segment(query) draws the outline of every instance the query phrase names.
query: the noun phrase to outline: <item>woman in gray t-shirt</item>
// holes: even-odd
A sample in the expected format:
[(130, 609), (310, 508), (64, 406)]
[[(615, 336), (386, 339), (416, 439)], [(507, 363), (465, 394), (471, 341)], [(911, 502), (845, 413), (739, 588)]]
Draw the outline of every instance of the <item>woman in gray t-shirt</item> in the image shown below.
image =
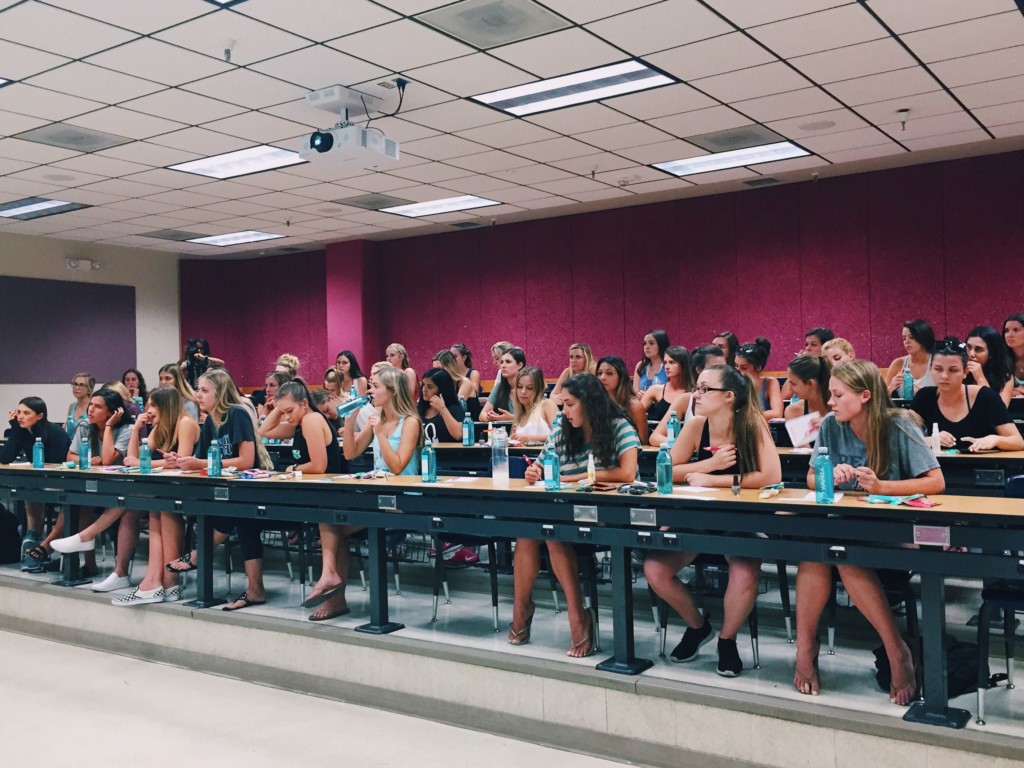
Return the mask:
[[(894, 410), (877, 366), (867, 361), (856, 360), (838, 364), (833, 371), (829, 387), (832, 412), (823, 419), (808, 473), (808, 486), (814, 488), (814, 463), (822, 448), (827, 448), (833, 461), (835, 488), (893, 495), (941, 493), (945, 487), (941, 469), (916, 424), (900, 411)], [(908, 705), (917, 693), (912, 654), (900, 635), (877, 574), (873, 570), (855, 566), (837, 566), (841, 578), (854, 603), (879, 634), (888, 656), (892, 673), (890, 702)], [(797, 584), (797, 650), (794, 684), (801, 693), (816, 695), (819, 691), (817, 668), (817, 632), (819, 620), (831, 591), (831, 568), (828, 564), (804, 562), (799, 565)]]

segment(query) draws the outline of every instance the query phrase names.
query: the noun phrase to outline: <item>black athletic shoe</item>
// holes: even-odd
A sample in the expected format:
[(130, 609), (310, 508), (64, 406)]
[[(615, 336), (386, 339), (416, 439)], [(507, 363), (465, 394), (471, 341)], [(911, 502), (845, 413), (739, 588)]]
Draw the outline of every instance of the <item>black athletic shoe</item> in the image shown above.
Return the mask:
[(736, 639), (727, 640), (723, 638), (719, 638), (718, 643), (718, 655), (719, 659), (717, 667), (718, 674), (725, 677), (736, 677), (741, 674), (743, 667), (737, 648)]
[(682, 663), (689, 662), (696, 658), (701, 647), (711, 641), (714, 637), (714, 631), (710, 622), (706, 617), (704, 623), (699, 629), (687, 628), (678, 645), (674, 648), (669, 657), (671, 662)]

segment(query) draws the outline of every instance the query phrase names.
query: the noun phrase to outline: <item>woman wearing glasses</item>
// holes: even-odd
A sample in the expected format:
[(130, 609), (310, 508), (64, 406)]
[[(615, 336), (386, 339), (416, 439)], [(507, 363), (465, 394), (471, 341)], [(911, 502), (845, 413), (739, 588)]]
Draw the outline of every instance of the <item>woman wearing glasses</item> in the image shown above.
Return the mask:
[(71, 382), (72, 393), (75, 399), (73, 403), (69, 405), (65, 423), (65, 429), (69, 438), (73, 437), (79, 422), (86, 417), (92, 394), (96, 382), (94, 377), (91, 373), (81, 372), (74, 375)]
[(956, 448), (963, 452), (1006, 451), (1024, 450), (1024, 439), (996, 391), (989, 387), (966, 383), (968, 356), (964, 345), (955, 339), (948, 339), (933, 353), (931, 371), (936, 386), (919, 389), (909, 408), (920, 417), (927, 429), (938, 424), (940, 446), (945, 449)]
[[(697, 486), (757, 488), (781, 482), (781, 465), (768, 428), (756, 400), (757, 394), (750, 379), (729, 366), (720, 365), (707, 368), (699, 375), (694, 394), (696, 415), (686, 424), (671, 450), (674, 481)], [(650, 587), (682, 617), (687, 627), (682, 639), (669, 656), (673, 662), (688, 662), (696, 658), (701, 647), (715, 638), (711, 622), (696, 608), (689, 590), (675, 575), (696, 559), (698, 553), (656, 551), (646, 553), (644, 572)], [(736, 644), (736, 636), (755, 603), (761, 561), (728, 556), (729, 578), (724, 600), (724, 615), (718, 643), (718, 674), (729, 677), (739, 676), (743, 668)]]

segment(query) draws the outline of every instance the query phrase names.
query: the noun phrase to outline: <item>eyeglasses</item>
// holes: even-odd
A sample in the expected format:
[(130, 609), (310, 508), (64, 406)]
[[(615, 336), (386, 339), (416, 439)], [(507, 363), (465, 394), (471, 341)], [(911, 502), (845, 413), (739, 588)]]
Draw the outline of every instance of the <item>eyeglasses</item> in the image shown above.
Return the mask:
[(71, 386), (74, 387), (87, 387), (88, 385), (87, 383), (81, 382), (71, 382)]
[(710, 391), (716, 391), (720, 392), (729, 391), (725, 388), (719, 387), (710, 387), (703, 384), (695, 387), (691, 390), (692, 394), (696, 394), (705, 395)]

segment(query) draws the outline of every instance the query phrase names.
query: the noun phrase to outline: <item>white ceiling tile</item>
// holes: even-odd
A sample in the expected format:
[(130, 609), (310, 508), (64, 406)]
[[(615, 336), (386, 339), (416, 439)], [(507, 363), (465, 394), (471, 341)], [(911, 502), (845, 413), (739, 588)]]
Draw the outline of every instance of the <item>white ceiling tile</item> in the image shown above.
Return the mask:
[(713, 106), (718, 102), (686, 84), (677, 84), (617, 97), (601, 102), (612, 108), (640, 120), (645, 120)]
[(530, 210), (537, 210), (549, 208), (563, 208), (574, 205), (574, 201), (562, 197), (549, 195), (542, 197), (522, 201), (517, 204), (521, 207)]
[(578, 139), (591, 145), (606, 150), (615, 150), (628, 148), (670, 140), (673, 137), (649, 125), (636, 123), (577, 134)]
[(129, 195), (127, 198), (119, 202), (110, 205), (114, 208), (134, 212), (140, 215), (156, 215), (165, 214), (171, 211), (177, 210), (178, 207), (139, 198), (135, 198)]
[(274, 192), (247, 198), (247, 202), (259, 205), (267, 206), (273, 208), (287, 208), (308, 205), (310, 200), (309, 198), (285, 192)]
[(888, 143), (888, 138), (885, 133), (873, 127), (866, 127), (847, 131), (837, 132), (824, 135), (807, 137), (800, 139), (799, 143), (807, 149), (817, 154), (828, 156), (835, 151), (876, 145)]
[[(619, 50), (581, 28), (571, 28), (489, 50), (492, 55), (544, 78), (558, 76), (624, 60), (626, 56)], [(484, 90), (495, 90), (498, 86)], [(528, 82), (528, 78), (519, 82)]]
[(732, 33), (674, 48), (646, 57), (648, 62), (688, 82), (696, 79), (747, 68), (776, 61), (776, 57), (755, 41), (740, 33)]
[(571, 177), (569, 173), (550, 166), (540, 165), (534, 165), (526, 167), (497, 171), (489, 175), (505, 179), (510, 182), (522, 185), (529, 185)]
[(922, 117), (961, 111), (960, 107), (953, 98), (943, 91), (932, 92), (858, 106), (856, 111), (867, 120), (877, 124), (893, 122), (897, 119), (898, 110), (906, 108), (910, 110), (908, 115), (910, 119), (916, 119)]
[(162, 168), (155, 168), (141, 171), (142, 172), (120, 177), (126, 180), (155, 185), (169, 189), (187, 188), (204, 185), (208, 178), (197, 175)]
[(887, 37), (888, 33), (859, 4), (855, 3), (756, 27), (749, 32), (781, 57), (793, 57)]
[(756, 26), (784, 19), (808, 14), (838, 6), (851, 4), (851, 0), (789, 0), (769, 2), (750, 2), (750, 0), (709, 0), (709, 4), (724, 16), (737, 25), (744, 28)]
[(934, 27), (1007, 11), (1015, 9), (1013, 0), (973, 0), (966, 2), (959, 0), (871, 0), (871, 8), (898, 34)]
[(949, 87), (972, 84), (993, 79), (1024, 74), (1024, 46), (1018, 46), (930, 64), (930, 69)]
[(81, 62), (73, 62), (30, 79), (30, 84), (72, 95), (87, 98), (107, 104), (113, 104), (165, 89), (163, 85)]
[(73, 58), (79, 58), (124, 43), (137, 37), (134, 33), (79, 15), (36, 2), (29, 2), (10, 8), (3, 12), (3, 22), (0, 26), (0, 37), (18, 43)]
[(1000, 126), (1024, 121), (1024, 101), (1017, 101), (1005, 104), (973, 110), (973, 114), (987, 126)]
[(643, 55), (671, 48), (734, 31), (733, 27), (694, 0), (675, 0), (656, 4), (586, 25), (590, 31), (635, 55)]
[(33, 48), (19, 45), (0, 39), (0, 76), (12, 80), (22, 80), (44, 71), (61, 65), (69, 61), (67, 57), (60, 56)]
[(910, 68), (872, 75), (830, 84), (827, 89), (842, 101), (852, 106), (871, 103), (939, 90), (941, 86), (923, 67), (915, 66)]
[(288, 101), (304, 97), (306, 89), (284, 81), (246, 69), (237, 69), (182, 86), (186, 90), (198, 93), (233, 104), (255, 109), (281, 104)]
[(542, 182), (532, 185), (536, 188), (552, 194), (567, 196), (572, 196), (578, 193), (582, 193), (603, 190), (607, 185), (602, 182), (586, 178), (575, 177), (549, 182)]
[(161, 167), (188, 161), (201, 157), (200, 153), (180, 150), (147, 142), (134, 142), (94, 153), (96, 157), (109, 157), (130, 162)]
[(527, 200), (550, 197), (547, 193), (541, 191), (529, 186), (511, 186), (503, 188), (497, 189), (488, 194), (488, 198), (505, 203), (514, 203), (518, 205)]
[[(341, 162), (329, 157), (322, 157), (301, 165), (289, 166), (287, 169), (271, 174), (275, 176), (286, 174), (302, 180), (300, 184), (292, 185), (289, 190), (307, 187), (315, 181), (328, 182), (333, 182), (343, 178), (362, 175), (367, 172), (357, 164)], [(267, 174), (262, 174), (253, 178), (260, 178)]]
[(0, 195), (4, 194), (8, 194), (12, 195), (16, 198), (20, 198), (34, 196), (47, 196), (52, 194), (58, 188), (53, 182), (40, 182), (22, 179), (18, 179), (11, 176), (0, 177)]
[(522, 120), (516, 121), (507, 121), (458, 132), (459, 136), (484, 145), (495, 148), (502, 148), (515, 145), (534, 142), (557, 137), (555, 133), (532, 123)]
[(401, 14), (408, 15), (418, 14), (438, 7), (449, 4), (452, 0), (377, 0), (379, 4), (395, 11)]
[(343, 14), (340, 10), (336, 0), (303, 0), (301, 7), (297, 8), (289, 3), (283, 3), (278, 0), (248, 0), (232, 10), (319, 42), (342, 36), (398, 19), (398, 15), (368, 0), (345, 0)]
[(857, 129), (865, 127), (869, 124), (850, 109), (840, 109), (767, 123), (768, 127), (787, 138), (795, 140), (799, 140), (805, 137), (813, 137)]
[(486, 151), (489, 147), (452, 135), (439, 135), (434, 137), (403, 143), (401, 147), (401, 151), (433, 160), (442, 160), (480, 153)]
[[(78, 189), (73, 189), (66, 192), (62, 198), (69, 202), (73, 202), (96, 206), (105, 206), (104, 210), (112, 211), (114, 214), (119, 215), (117, 210), (113, 209), (112, 204), (119, 202), (125, 199), (123, 196), (114, 195), (92, 191), (85, 191)], [(119, 211), (127, 217), (133, 217), (138, 214), (122, 211)]]
[(151, 138), (151, 143), (184, 150), (200, 156), (208, 156), (233, 151), (251, 146), (251, 142), (202, 128), (192, 127)]
[(632, 165), (628, 167), (596, 174), (595, 178), (603, 183), (622, 188), (649, 181), (663, 180), (665, 176), (663, 172), (645, 165), (641, 166)]
[(484, 53), (477, 53), (471, 55), (408, 71), (408, 76), (424, 83), (441, 88), (461, 97), (467, 97), (498, 89), (533, 82), (536, 78), (532, 75)]
[(87, 59), (90, 63), (131, 74), (168, 85), (178, 85), (222, 72), (234, 67), (220, 59), (202, 55), (151, 38), (144, 38), (111, 50), (100, 53)]
[(575, 174), (589, 176), (593, 174), (606, 173), (634, 166), (635, 162), (612, 153), (602, 152), (568, 159), (552, 160), (549, 164)]
[[(230, 60), (233, 65), (244, 66), (308, 46), (310, 41), (265, 23), (251, 19), (241, 14), (220, 12), (204, 16), (155, 34), (156, 38), (208, 56), (223, 58), (227, 40), (234, 40)], [(305, 9), (294, 8), (292, 13), (299, 16)]]
[(251, 111), (231, 117), (206, 123), (203, 128), (237, 137), (236, 141), (248, 141), (256, 143), (272, 143), (283, 142), (309, 133), (311, 127), (260, 112)]
[(595, 150), (592, 146), (568, 137), (563, 137), (534, 143), (510, 147), (506, 151), (540, 162), (555, 160), (593, 154)]
[[(1024, 135), (1024, 121), (1020, 122), (995, 125), (987, 123), (986, 125), (996, 138), (1001, 138), (1016, 137)], [(1024, 103), (1019, 109), (1018, 115), (1024, 116)]]
[(70, 158), (81, 153), (61, 148), (13, 138), (0, 139), (0, 156), (35, 163), (50, 163)]
[(936, 62), (1024, 44), (1024, 16), (1017, 9), (1009, 12), (907, 34), (901, 37), (924, 62)]
[[(410, 76), (407, 76), (408, 85), (401, 101), (401, 112), (451, 101), (455, 98), (451, 93), (435, 88)], [(381, 83), (393, 86), (396, 78), (390, 76), (352, 85), (353, 89), (382, 99), (381, 111), (385, 113), (393, 113), (399, 108), (399, 93), (394, 87), (385, 88)]]
[(807, 88), (811, 85), (810, 81), (785, 63), (776, 62), (702, 79), (692, 82), (693, 86), (726, 103), (768, 95)]
[(591, 192), (576, 193), (571, 197), (580, 202), (594, 202), (598, 201), (632, 197), (634, 193), (628, 190), (631, 188), (615, 188), (606, 186), (604, 189)]
[(204, 14), (215, 12), (215, 7), (197, 1), (185, 2), (167, 2), (163, 0), (48, 0), (49, 4), (54, 5), (140, 33), (148, 34)]
[(598, 2), (591, 0), (544, 0), (544, 5), (552, 10), (577, 23), (583, 24), (603, 18), (619, 14), (653, 4), (662, 0), (602, 0)]
[(601, 128), (625, 124), (631, 122), (631, 118), (616, 110), (600, 104), (591, 103), (531, 116), (525, 119), (529, 122), (534, 123), (554, 131), (565, 134), (572, 134), (586, 128), (594, 130)]
[(129, 101), (120, 105), (127, 109), (171, 120), (182, 121), (188, 124), (195, 125), (237, 114), (245, 110), (244, 108), (176, 88), (170, 88), (160, 92)]
[(240, 181), (221, 180), (204, 183), (200, 186), (195, 188), (195, 191), (218, 198), (234, 200), (263, 194), (267, 191), (251, 183), (251, 182), (266, 174), (255, 174), (244, 177), (240, 177)]
[(955, 95), (970, 109), (991, 106), (1019, 100), (1024, 94), (1024, 75), (994, 80), (953, 89)]
[(70, 124), (140, 140), (177, 130), (184, 127), (181, 123), (117, 107), (108, 107), (65, 121)]
[(454, 192), (488, 197), (489, 192), (508, 187), (508, 181), (484, 175), (474, 175), (441, 182), (437, 185)]
[(129, 181), (122, 179), (111, 179), (83, 187), (85, 189), (127, 197), (140, 198), (165, 192), (165, 188), (152, 185)]
[(454, 132), (499, 122), (510, 120), (508, 116), (496, 110), (466, 101), (456, 101), (401, 113), (404, 120), (443, 132)]
[(389, 170), (391, 175), (423, 183), (432, 183), (465, 177), (469, 174), (466, 170), (438, 162), (433, 162), (401, 169)]
[(396, 72), (426, 66), (441, 61), (474, 53), (474, 49), (430, 28), (407, 19), (397, 21), (330, 41), (329, 46)]
[(503, 151), (490, 151), (473, 155), (450, 159), (451, 165), (480, 173), (490, 174), (495, 171), (522, 167), (532, 164), (529, 159)]
[(823, 84), (915, 66), (915, 60), (898, 41), (892, 38), (881, 39), (834, 49), (795, 58), (791, 62), (795, 67), (819, 84)]
[(324, 45), (319, 45), (303, 49), (252, 65), (252, 69), (313, 90), (336, 84), (348, 86), (372, 79), (380, 79), (392, 73), (387, 69), (361, 60)]
[(36, 167), (35, 163), (19, 161), (15, 159), (0, 157), (0, 176), (14, 173), (20, 170), (28, 169)]
[(810, 88), (733, 103), (733, 107), (760, 122), (764, 122), (820, 112), (839, 108), (841, 104), (818, 88)]
[(100, 108), (102, 104), (94, 101), (83, 99), (21, 83), (14, 83), (0, 89), (0, 109), (52, 121), (59, 121)]
[(694, 136), (715, 131), (728, 129), (750, 124), (750, 118), (728, 107), (720, 106), (655, 119), (648, 122), (653, 125), (678, 137)]
[(0, 136), (13, 135), (39, 127), (48, 124), (48, 120), (28, 116), (5, 111), (0, 111)]
[(30, 168), (9, 174), (13, 178), (22, 179), (51, 185), (54, 189), (73, 188), (105, 180), (107, 177), (81, 172), (74, 172), (49, 166), (34, 166)]
[[(275, 171), (249, 175), (244, 177), (244, 182), (246, 186), (256, 187), (263, 191), (284, 191), (308, 185), (308, 180), (279, 171)], [(215, 197), (217, 192), (211, 192)], [(290, 166), (294, 168), (299, 166)]]
[(920, 151), (930, 149), (991, 140), (987, 132), (979, 127), (959, 132), (946, 133), (915, 139), (911, 139), (902, 141), (911, 151)]

